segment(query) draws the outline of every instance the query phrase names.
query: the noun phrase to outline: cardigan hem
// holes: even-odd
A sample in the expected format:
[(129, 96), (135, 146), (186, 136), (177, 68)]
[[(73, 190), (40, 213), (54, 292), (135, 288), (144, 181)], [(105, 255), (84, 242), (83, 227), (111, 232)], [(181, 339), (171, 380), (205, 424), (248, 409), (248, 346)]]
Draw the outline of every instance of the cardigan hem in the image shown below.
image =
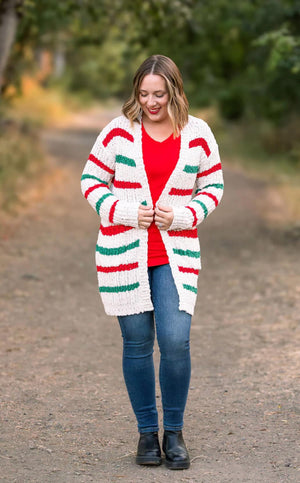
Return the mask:
[(150, 304), (144, 304), (140, 306), (135, 306), (134, 308), (130, 308), (123, 305), (118, 306), (116, 305), (112, 308), (104, 308), (106, 315), (113, 316), (123, 316), (132, 315), (154, 310), (152, 303), (148, 303)]
[(191, 304), (187, 304), (181, 301), (180, 301), (179, 305), (179, 309), (180, 311), (184, 311), (191, 315), (192, 317), (194, 314), (194, 308), (196, 307), (193, 307), (192, 309)]
[[(118, 306), (114, 306), (114, 308), (110, 310), (104, 308), (106, 315), (111, 316), (117, 316), (115, 317), (122, 316), (133, 315), (143, 313), (149, 311), (153, 311), (154, 309), (153, 305), (151, 304), (146, 305), (146, 304), (141, 305), (143, 306), (136, 306), (131, 310), (123, 305)], [(181, 301), (179, 303), (179, 307), (178, 307), (180, 311), (184, 311), (191, 315), (195, 314), (194, 313), (194, 309), (192, 309), (190, 304), (187, 304)]]

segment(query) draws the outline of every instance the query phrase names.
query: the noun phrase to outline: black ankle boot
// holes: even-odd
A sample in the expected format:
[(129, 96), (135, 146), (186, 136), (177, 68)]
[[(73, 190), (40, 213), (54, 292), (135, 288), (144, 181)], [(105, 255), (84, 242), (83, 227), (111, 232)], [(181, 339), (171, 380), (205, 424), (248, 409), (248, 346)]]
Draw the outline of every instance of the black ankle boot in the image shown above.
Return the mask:
[(163, 438), (163, 450), (166, 457), (165, 461), (167, 468), (174, 470), (178, 470), (185, 469), (189, 468), (190, 462), (189, 455), (182, 436), (182, 431), (169, 431), (165, 430)]
[(136, 463), (140, 465), (147, 465), (156, 466), (160, 465), (162, 461), (161, 456), (161, 451), (158, 438), (158, 432), (150, 432), (148, 433), (141, 433), (138, 445), (136, 460)]

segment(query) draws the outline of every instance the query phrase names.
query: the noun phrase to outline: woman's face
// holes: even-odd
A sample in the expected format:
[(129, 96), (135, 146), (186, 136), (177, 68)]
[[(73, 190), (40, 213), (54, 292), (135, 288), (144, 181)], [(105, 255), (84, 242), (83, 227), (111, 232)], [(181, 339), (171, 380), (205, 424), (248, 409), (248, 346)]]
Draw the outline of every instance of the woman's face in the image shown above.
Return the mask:
[(166, 88), (166, 84), (165, 80), (162, 76), (153, 74), (147, 74), (143, 79), (140, 86), (139, 95), (139, 102), (141, 106), (143, 111), (143, 115), (151, 122), (161, 122), (165, 120), (169, 117), (167, 108), (169, 100), (169, 96)]

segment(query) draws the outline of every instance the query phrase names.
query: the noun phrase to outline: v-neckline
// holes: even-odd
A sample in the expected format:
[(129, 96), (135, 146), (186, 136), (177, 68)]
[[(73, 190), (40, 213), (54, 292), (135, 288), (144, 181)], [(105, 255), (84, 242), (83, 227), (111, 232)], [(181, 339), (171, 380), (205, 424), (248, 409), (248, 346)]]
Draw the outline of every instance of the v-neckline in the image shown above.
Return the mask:
[[(178, 169), (184, 162), (183, 156), (184, 148), (186, 141), (187, 132), (188, 124), (181, 130), (180, 137), (180, 147), (178, 160), (174, 168), (174, 169), (166, 183), (157, 202), (158, 205), (164, 197), (165, 197), (166, 193), (171, 185), (173, 179), (176, 174)], [(143, 177), (146, 183), (147, 196), (145, 201), (149, 200), (149, 203), (152, 203), (152, 198), (148, 179), (143, 158), (143, 150), (142, 145), (143, 131), (151, 138), (144, 128), (141, 120), (140, 119), (139, 126), (138, 148), (140, 163), (140, 165), (142, 168)], [(167, 140), (173, 135), (171, 134)]]
[(141, 122), (142, 126), (142, 130), (145, 135), (150, 138), (153, 142), (160, 144), (162, 144), (169, 140), (172, 136), (173, 138), (173, 133), (171, 133), (168, 137), (161, 141), (159, 141), (153, 138), (147, 131), (143, 123), (144, 122)]

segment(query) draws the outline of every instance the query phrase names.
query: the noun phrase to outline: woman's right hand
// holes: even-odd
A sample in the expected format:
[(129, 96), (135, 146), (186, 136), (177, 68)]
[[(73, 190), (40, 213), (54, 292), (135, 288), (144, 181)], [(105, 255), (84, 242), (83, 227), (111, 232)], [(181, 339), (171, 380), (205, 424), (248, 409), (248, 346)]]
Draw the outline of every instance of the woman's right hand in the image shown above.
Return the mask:
[(139, 228), (146, 229), (148, 229), (154, 219), (154, 211), (151, 207), (140, 204), (138, 211), (138, 224)]

